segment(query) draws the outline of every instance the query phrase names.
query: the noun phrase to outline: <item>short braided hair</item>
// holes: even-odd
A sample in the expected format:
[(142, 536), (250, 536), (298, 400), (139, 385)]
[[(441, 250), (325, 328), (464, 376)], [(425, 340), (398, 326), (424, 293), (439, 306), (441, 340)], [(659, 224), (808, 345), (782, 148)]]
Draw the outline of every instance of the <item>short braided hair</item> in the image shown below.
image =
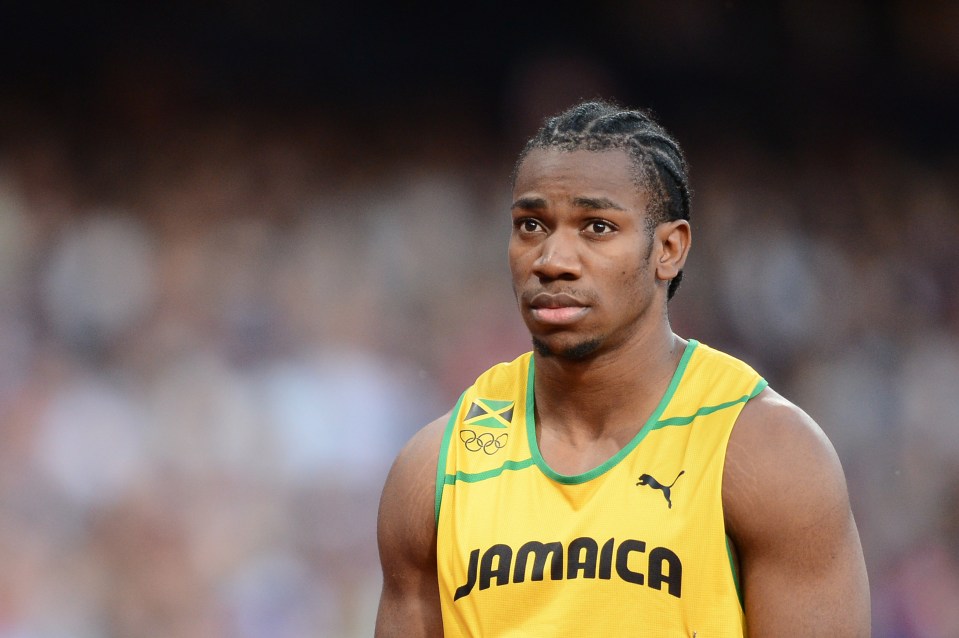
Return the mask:
[[(623, 108), (611, 102), (598, 100), (578, 104), (555, 116), (546, 119), (543, 125), (526, 144), (515, 165), (512, 177), (514, 183), (519, 166), (533, 149), (546, 149), (603, 151), (615, 149), (625, 150), (631, 160), (637, 186), (649, 194), (648, 221), (650, 230), (660, 223), (679, 219), (690, 220), (691, 192), (688, 181), (688, 167), (683, 153), (677, 141), (647, 111)], [(683, 275), (682, 271), (669, 283), (666, 299), (671, 299), (678, 288)]]

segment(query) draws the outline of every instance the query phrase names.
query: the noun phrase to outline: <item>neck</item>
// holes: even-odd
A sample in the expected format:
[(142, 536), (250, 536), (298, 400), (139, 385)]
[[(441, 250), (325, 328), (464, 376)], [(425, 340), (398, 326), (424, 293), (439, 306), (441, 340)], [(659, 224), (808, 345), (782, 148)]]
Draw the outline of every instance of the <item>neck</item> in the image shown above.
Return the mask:
[(571, 361), (558, 357), (535, 356), (536, 375), (535, 380), (536, 418), (539, 425), (570, 437), (596, 438), (600, 437), (631, 438), (642, 426), (658, 405), (667, 389), (682, 356), (686, 342), (672, 332), (667, 323), (646, 334), (640, 335), (610, 352), (601, 353), (585, 361)]

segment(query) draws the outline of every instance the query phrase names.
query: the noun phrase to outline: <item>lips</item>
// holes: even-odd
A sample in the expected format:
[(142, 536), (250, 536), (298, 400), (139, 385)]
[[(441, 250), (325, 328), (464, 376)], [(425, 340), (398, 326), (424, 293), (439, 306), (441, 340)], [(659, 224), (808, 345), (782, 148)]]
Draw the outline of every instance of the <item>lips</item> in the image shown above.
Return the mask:
[(538, 293), (529, 302), (531, 313), (536, 320), (544, 324), (559, 325), (567, 325), (576, 321), (589, 311), (588, 305), (572, 296), (564, 293), (558, 294)]

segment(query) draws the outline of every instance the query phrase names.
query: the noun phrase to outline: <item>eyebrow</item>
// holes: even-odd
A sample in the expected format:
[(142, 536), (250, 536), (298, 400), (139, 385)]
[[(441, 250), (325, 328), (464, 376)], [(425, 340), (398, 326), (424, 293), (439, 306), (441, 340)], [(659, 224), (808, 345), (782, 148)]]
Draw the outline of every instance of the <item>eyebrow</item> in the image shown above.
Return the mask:
[(607, 198), (603, 197), (591, 198), (593, 197), (577, 197), (573, 199), (573, 205), (579, 208), (583, 208), (593, 210), (606, 210), (610, 209), (619, 210), (626, 210), (624, 207)]
[(522, 197), (518, 199), (511, 205), (511, 209), (532, 210), (540, 210), (546, 208), (547, 204), (545, 198), (529, 196), (530, 197)]
[[(624, 207), (605, 197), (576, 197), (571, 201), (574, 207), (592, 210), (626, 210)], [(547, 207), (547, 203), (545, 199), (541, 197), (530, 196), (518, 198), (512, 205), (510, 209), (533, 210), (541, 210)]]

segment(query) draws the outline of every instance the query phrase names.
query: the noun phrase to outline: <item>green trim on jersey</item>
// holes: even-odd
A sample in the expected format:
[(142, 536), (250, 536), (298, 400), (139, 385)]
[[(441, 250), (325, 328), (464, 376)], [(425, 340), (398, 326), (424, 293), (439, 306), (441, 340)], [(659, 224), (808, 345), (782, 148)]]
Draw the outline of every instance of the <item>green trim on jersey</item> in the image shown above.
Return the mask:
[(729, 558), (731, 572), (739, 602), (742, 609), (745, 610), (744, 597), (741, 585), (738, 566), (734, 558), (733, 551), (733, 544), (731, 539), (727, 534), (725, 538), (726, 542), (727, 553)]
[(759, 381), (754, 389), (749, 393), (737, 399), (713, 406), (704, 406), (691, 415), (660, 420), (655, 423), (651, 429), (657, 429), (669, 426), (674, 426), (687, 425), (700, 416), (704, 416), (739, 404), (747, 402), (759, 394), (769, 384), (765, 379)]
[[(727, 444), (743, 408), (768, 386), (748, 364), (689, 338), (669, 379), (643, 420), (632, 414), (633, 436), (622, 441), (625, 446), (590, 463), (581, 474), (563, 475), (550, 468), (539, 445), (537, 380), (539, 357), (531, 351), (486, 370), (459, 398), (448, 422), (437, 421), (443, 446), (436, 471), (435, 527), (437, 576), (445, 636), (463, 638), (470, 636), (540, 635), (544, 626), (566, 635), (580, 634), (586, 617), (594, 634), (619, 635), (639, 633), (726, 636), (745, 636), (745, 586), (735, 543), (726, 530), (721, 490)], [(489, 418), (506, 428), (475, 427)], [(588, 559), (598, 563), (592, 572), (583, 563)], [(530, 578), (530, 560), (537, 563)]]
[(550, 468), (542, 456), (536, 439), (535, 408), (533, 385), (535, 357), (530, 360), (527, 388), (527, 432), (529, 447), (536, 464), (545, 475), (561, 484), (581, 484), (600, 476), (615, 466), (635, 449), (648, 433), (658, 427), (659, 418), (671, 400), (684, 374), (689, 361), (699, 342), (691, 338), (687, 344), (679, 364), (666, 391), (657, 407), (644, 425), (634, 438), (615, 455), (595, 468), (579, 475), (567, 475), (559, 473)]
[(579, 475), (564, 475), (551, 469), (542, 456), (536, 439), (534, 382), (535, 370), (535, 357), (531, 357), (529, 363), (526, 398), (527, 436), (532, 457), (518, 461), (505, 461), (500, 467), (477, 473), (467, 473), (459, 471), (454, 475), (445, 473), (451, 438), (466, 392), (460, 396), (447, 423), (441, 444), (436, 476), (434, 518), (438, 521), (442, 498), (443, 487), (458, 482), (474, 483), (499, 476), (506, 470), (518, 471), (536, 465), (545, 475), (562, 484), (581, 484), (600, 476), (612, 468), (636, 448), (649, 432), (665, 427), (689, 425), (697, 418), (749, 401), (769, 385), (765, 379), (759, 380), (752, 392), (735, 400), (712, 406), (704, 406), (691, 415), (660, 420), (659, 418), (671, 400), (684, 374), (689, 361), (699, 342), (691, 338), (687, 344), (680, 362), (665, 393), (656, 409), (635, 437), (615, 455), (595, 468)]
[(460, 396), (452, 411), (444, 431), (441, 444), (437, 466), (436, 477), (434, 505), (434, 520), (438, 523), (440, 510), (442, 499), (443, 487), (446, 482), (446, 474), (445, 472), (452, 433), (455, 428), (461, 406), (466, 394), (465, 390)]
[(443, 479), (446, 485), (453, 485), (458, 482), (474, 483), (499, 476), (506, 470), (520, 470), (533, 466), (533, 458), (529, 458), (521, 461), (515, 461), (507, 460), (499, 467), (484, 472), (474, 473), (466, 473), (458, 470), (455, 475), (445, 474)]

